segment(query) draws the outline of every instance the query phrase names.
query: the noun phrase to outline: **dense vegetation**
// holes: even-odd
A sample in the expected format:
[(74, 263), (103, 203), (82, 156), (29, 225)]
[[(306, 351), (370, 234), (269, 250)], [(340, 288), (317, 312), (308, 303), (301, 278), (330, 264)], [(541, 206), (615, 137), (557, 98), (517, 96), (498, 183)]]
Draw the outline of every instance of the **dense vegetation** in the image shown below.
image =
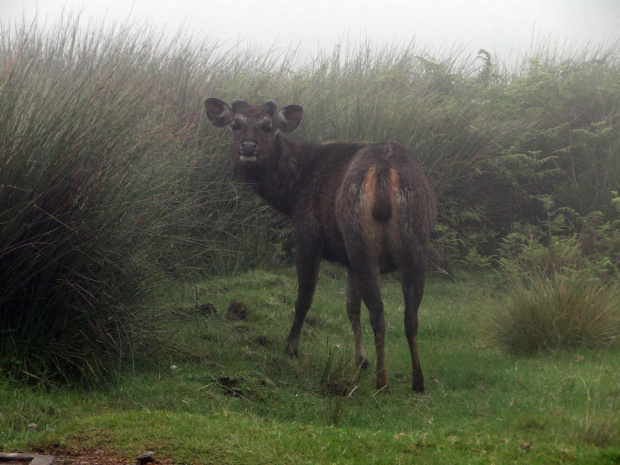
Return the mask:
[(532, 50), (515, 67), (508, 67), (482, 49), (477, 57), (435, 56), (413, 44), (376, 50), (371, 44), (337, 48), (309, 60), (275, 51), (264, 55), (247, 49), (224, 53), (214, 44), (195, 44), (182, 37), (158, 40), (152, 31), (132, 29), (82, 30), (71, 20), (48, 33), (34, 27), (3, 27), (0, 31), (0, 291), (0, 373), (37, 380), (100, 382), (130, 363), (157, 359), (158, 339), (169, 337), (154, 325), (185, 305), (174, 291), (178, 284), (203, 277), (277, 263), (290, 255), (290, 233), (284, 221), (231, 183), (226, 136), (207, 127), (201, 102), (208, 96), (254, 102), (274, 98), (282, 104), (299, 103), (306, 108), (306, 119), (296, 137), (318, 141), (334, 139), (398, 140), (409, 147), (420, 159), (440, 199), (440, 216), (433, 242), (433, 269), (450, 275), (454, 267), (480, 269), (501, 267), (515, 274), (567, 275), (584, 274), (609, 282), (617, 276), (620, 257), (620, 69), (617, 44), (601, 49), (565, 50), (548, 45)]

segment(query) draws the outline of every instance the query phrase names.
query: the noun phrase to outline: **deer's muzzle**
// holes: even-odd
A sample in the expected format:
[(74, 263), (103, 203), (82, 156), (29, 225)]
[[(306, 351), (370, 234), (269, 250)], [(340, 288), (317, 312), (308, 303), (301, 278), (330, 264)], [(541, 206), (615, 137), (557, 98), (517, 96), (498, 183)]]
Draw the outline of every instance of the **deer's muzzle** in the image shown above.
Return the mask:
[(253, 141), (243, 141), (239, 147), (239, 153), (241, 161), (255, 161), (258, 154), (258, 148), (259, 148), (258, 144)]

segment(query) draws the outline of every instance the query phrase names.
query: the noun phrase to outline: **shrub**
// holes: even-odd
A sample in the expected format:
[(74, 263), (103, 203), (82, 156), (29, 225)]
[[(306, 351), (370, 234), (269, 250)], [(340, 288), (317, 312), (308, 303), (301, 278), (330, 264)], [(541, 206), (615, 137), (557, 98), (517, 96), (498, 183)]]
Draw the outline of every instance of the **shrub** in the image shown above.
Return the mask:
[(504, 300), (504, 306), (490, 315), (487, 322), (488, 336), (492, 342), (505, 351), (517, 355), (531, 355), (538, 352), (596, 346), (605, 346), (617, 343), (620, 336), (620, 302), (617, 283), (607, 284), (578, 275), (570, 278), (556, 274), (552, 276), (543, 276), (514, 280), (512, 286)]

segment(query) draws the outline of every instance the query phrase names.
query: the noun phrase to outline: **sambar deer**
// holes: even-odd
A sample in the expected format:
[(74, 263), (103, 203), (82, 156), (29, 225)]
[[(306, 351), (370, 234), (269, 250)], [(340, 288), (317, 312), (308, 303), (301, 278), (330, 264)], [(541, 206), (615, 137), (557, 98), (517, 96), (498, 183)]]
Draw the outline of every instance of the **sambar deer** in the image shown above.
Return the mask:
[(360, 324), (360, 309), (362, 299), (368, 309), (375, 342), (376, 356), (376, 385), (379, 390), (389, 388), (384, 346), (385, 326), (379, 279), (380, 273), (398, 270), (404, 297), (405, 330), (412, 361), (412, 388), (416, 391), (425, 391), (417, 344), (418, 311), (423, 295), (426, 271), (426, 250), (430, 232), (436, 220), (436, 199), (419, 163), (408, 150), (396, 142), (371, 143), (357, 142), (299, 143), (284, 136), (297, 128), (303, 118), (303, 107), (292, 104), (279, 110), (273, 99), (254, 107), (237, 98), (230, 106), (217, 98), (207, 98), (204, 104), (208, 119), (217, 127), (229, 127), (232, 132), (231, 153), (233, 158), (235, 179), (252, 187), (255, 192), (279, 211), (291, 218), (296, 238), (296, 264), (298, 284), (294, 321), (285, 348), (290, 355), (297, 355), (300, 334), (315, 291), (321, 258), (342, 263), (348, 270), (346, 309), (354, 335), (356, 363), (365, 367), (368, 363), (363, 345)]

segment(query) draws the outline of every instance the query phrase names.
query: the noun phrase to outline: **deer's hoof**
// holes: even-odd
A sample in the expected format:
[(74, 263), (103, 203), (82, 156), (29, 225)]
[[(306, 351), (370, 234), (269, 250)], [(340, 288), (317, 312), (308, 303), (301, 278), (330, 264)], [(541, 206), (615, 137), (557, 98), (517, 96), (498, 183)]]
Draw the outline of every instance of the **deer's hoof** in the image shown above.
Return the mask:
[(285, 351), (289, 356), (294, 357), (298, 357), (298, 350), (297, 348), (293, 348), (290, 344), (287, 344)]
[(412, 382), (412, 390), (415, 392), (420, 393), (424, 393), (425, 391), (424, 379), (422, 378), (415, 378), (415, 376)]

